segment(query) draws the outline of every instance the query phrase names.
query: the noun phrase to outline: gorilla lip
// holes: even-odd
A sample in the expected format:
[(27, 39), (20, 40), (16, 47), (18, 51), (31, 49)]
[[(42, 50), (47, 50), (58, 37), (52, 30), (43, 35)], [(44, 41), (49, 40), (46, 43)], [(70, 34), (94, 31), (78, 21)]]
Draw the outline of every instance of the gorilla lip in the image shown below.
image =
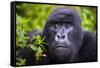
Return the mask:
[(53, 47), (56, 48), (69, 48), (66, 46), (55, 46), (57, 47)]

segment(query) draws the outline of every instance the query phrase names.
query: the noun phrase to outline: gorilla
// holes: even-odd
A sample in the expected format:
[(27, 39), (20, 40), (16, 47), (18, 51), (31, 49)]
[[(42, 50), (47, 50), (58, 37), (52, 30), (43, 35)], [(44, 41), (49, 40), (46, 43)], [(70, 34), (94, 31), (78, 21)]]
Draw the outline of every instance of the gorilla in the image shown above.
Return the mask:
[[(80, 16), (78, 12), (72, 9), (68, 8), (58, 8), (56, 9), (52, 12), (48, 18), (43, 31), (41, 32), (37, 32), (31, 33), (33, 32), (28, 33), (29, 37), (31, 37), (31, 36), (36, 34), (37, 35), (41, 35), (39, 36), (45, 37), (44, 42), (48, 43), (44, 45), (47, 50), (46, 55), (38, 64), (40, 65), (41, 64), (57, 64), (68, 63), (85, 62), (92, 62), (97, 61), (97, 48), (96, 39), (96, 35), (95, 33), (83, 30), (81, 26), (81, 20)], [(25, 48), (27, 47), (20, 49), (19, 48), (19, 52), (18, 57), (21, 57), (23, 60), (25, 57), (26, 61), (26, 65), (35, 65), (34, 60), (34, 55), (33, 55), (34, 53), (31, 48)], [(28, 43), (30, 41), (29, 39)], [(33, 43), (34, 45), (34, 42)]]

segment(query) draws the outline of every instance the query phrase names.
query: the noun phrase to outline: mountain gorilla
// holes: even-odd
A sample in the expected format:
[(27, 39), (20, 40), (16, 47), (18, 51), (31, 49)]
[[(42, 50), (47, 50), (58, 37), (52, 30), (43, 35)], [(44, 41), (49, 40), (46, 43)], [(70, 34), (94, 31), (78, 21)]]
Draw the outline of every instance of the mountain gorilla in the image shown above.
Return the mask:
[[(43, 45), (46, 47), (47, 51), (46, 56), (37, 64), (50, 64), (65, 63), (80, 62), (84, 62), (97, 61), (97, 52), (96, 39), (96, 35), (94, 33), (86, 31), (83, 30), (81, 26), (81, 19), (78, 13), (74, 10), (67, 8), (57, 8), (59, 9), (55, 9), (50, 15), (47, 21), (41, 36), (44, 37), (45, 37), (44, 42), (48, 43), (46, 44), (48, 45)], [(33, 60), (30, 53), (28, 52), (33, 52), (29, 49), (27, 49), (23, 48), (20, 52), (19, 55), (25, 57), (23, 58), (27, 58), (26, 59), (27, 64), (25, 65), (34, 65)], [(28, 57), (27, 56), (27, 55), (31, 57), (30, 58)], [(34, 34), (29, 34), (32, 35)]]

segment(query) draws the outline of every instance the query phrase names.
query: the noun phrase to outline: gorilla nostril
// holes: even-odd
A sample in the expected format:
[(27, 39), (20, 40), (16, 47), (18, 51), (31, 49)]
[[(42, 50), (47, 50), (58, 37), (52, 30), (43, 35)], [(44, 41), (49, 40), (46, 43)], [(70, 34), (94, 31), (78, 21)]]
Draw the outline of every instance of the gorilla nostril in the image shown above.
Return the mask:
[(63, 39), (65, 38), (65, 35), (64, 35), (60, 38)]
[(60, 38), (59, 34), (58, 36), (57, 34), (57, 38)]

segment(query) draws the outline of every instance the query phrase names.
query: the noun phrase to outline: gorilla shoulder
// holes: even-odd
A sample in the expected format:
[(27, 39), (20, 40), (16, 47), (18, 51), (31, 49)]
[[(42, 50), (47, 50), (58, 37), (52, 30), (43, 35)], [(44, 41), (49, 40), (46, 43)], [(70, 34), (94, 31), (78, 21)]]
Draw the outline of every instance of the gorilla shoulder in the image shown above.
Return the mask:
[(78, 56), (79, 60), (80, 61), (84, 61), (82, 62), (87, 61), (97, 61), (97, 50), (96, 37), (96, 33), (91, 32), (87, 31), (84, 31), (84, 35), (83, 42), (82, 46), (79, 52), (80, 59)]

